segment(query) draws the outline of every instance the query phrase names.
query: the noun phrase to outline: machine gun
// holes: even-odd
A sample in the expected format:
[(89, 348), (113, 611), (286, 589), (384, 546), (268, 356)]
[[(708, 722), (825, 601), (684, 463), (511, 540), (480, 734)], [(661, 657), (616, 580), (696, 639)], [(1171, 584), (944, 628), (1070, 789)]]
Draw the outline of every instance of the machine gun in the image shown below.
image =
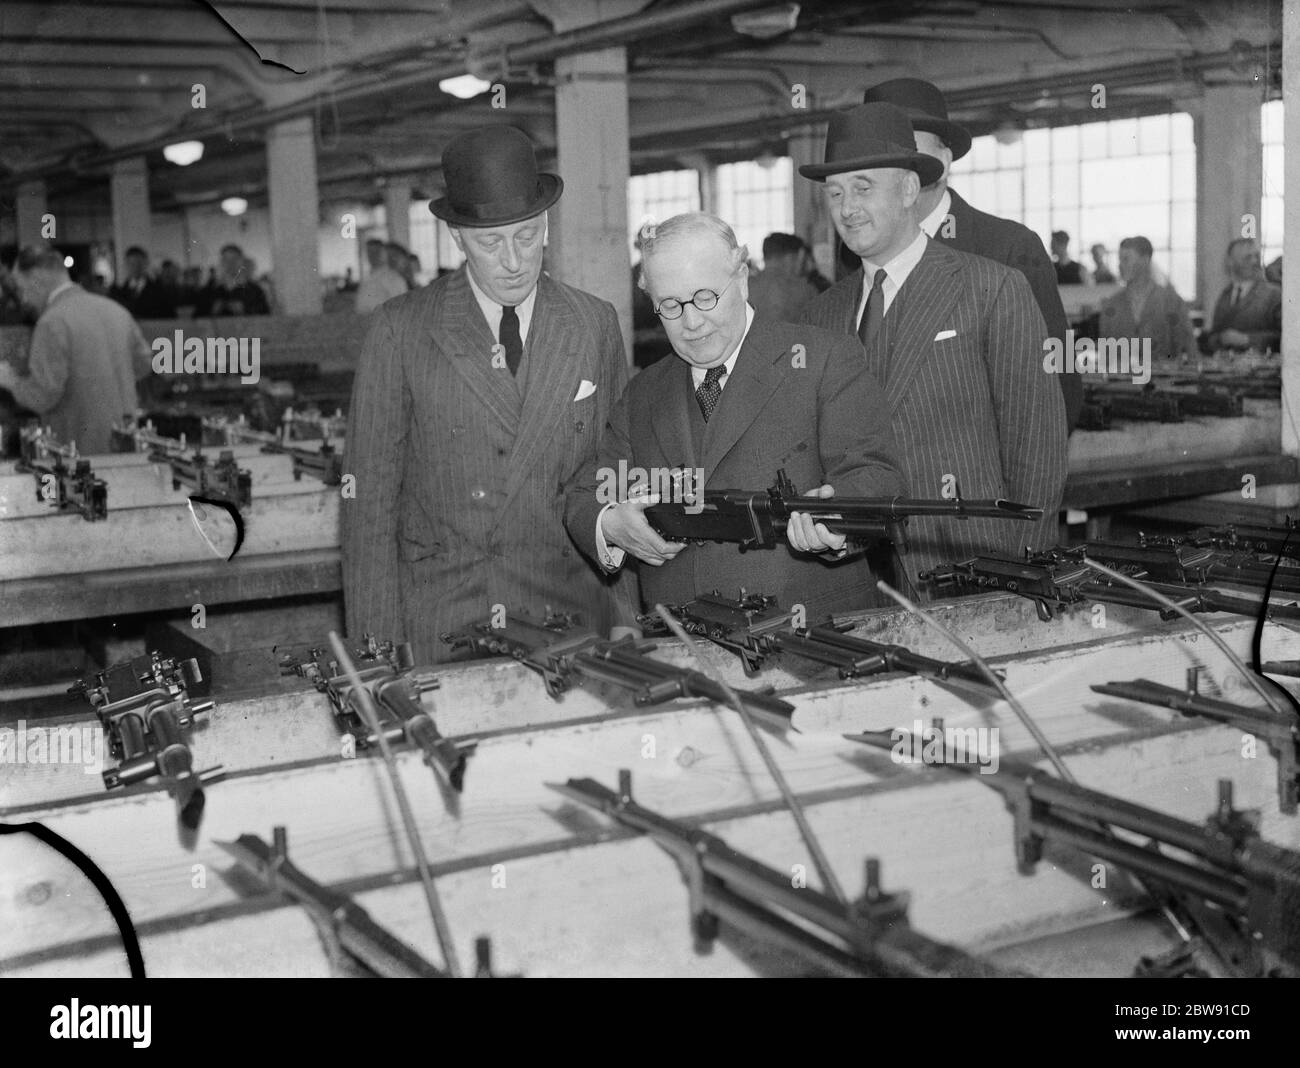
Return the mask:
[(374, 921), (366, 910), (349, 897), (331, 890), (311, 879), (288, 859), (286, 829), (278, 826), (273, 829), (273, 845), (255, 835), (243, 834), (234, 842), (214, 840), (215, 844), (233, 857), (243, 869), (252, 874), (270, 890), (282, 892), (304, 907), (322, 935), (332, 962), (337, 965), (345, 954), (379, 978), (447, 978), (445, 974)]
[[(616, 641), (601, 639), (595, 632), (579, 627), (571, 616), (550, 615), (540, 624), (522, 617), (507, 617), (499, 628), (489, 623), (474, 624), (462, 632), (442, 635), (443, 640), (456, 649), (467, 649), (482, 655), (510, 655), (541, 675), (549, 695), (557, 700), (578, 678), (610, 684), (632, 692), (634, 703), (642, 707), (682, 697), (703, 697), (725, 706), (730, 700), (722, 685), (700, 672), (676, 666), (646, 655), (657, 647), (653, 641), (624, 638)], [(755, 720), (776, 731), (790, 730), (794, 706), (768, 693), (740, 690), (736, 695)]]
[[(908, 672), (939, 682), (959, 683), (985, 690), (996, 690), (975, 665), (940, 661), (915, 653), (903, 647), (851, 636), (831, 623), (798, 629), (792, 626), (792, 613), (780, 609), (773, 597), (746, 594), (736, 599), (725, 597), (715, 590), (683, 605), (669, 607), (686, 632), (703, 637), (739, 655), (747, 675), (756, 674), (770, 655), (783, 652), (835, 667), (840, 678), (847, 679), (891, 672)], [(637, 620), (647, 632), (666, 628), (656, 615), (645, 615)]]
[(1182, 394), (1176, 395), (1156, 390), (1151, 387), (1131, 387), (1119, 385), (1085, 386), (1084, 404), (1101, 402), (1108, 405), (1111, 416), (1115, 419), (1169, 423), (1183, 421), (1184, 413), (1181, 401)]
[(110, 751), (118, 760), (117, 766), (102, 773), (105, 785), (110, 790), (160, 777), (177, 802), (182, 822), (189, 828), (197, 828), (205, 802), (203, 784), (221, 772), (218, 767), (195, 773), (192, 754), (183, 734), (197, 715), (212, 711), (213, 701), (191, 699), (188, 688), (203, 680), (196, 660), (179, 662), (154, 652), (109, 667), (75, 683), (67, 692), (87, 698), (108, 735)]
[(89, 460), (77, 457), (75, 445), (63, 446), (54, 440), (48, 431), (35, 425), (20, 429), (20, 457), (14, 466), (18, 472), (33, 474), (36, 479), (36, 500), (53, 504), (59, 512), (75, 511), (88, 521), (107, 519), (107, 484), (94, 475)]
[(865, 544), (882, 540), (891, 540), (900, 552), (906, 552), (905, 526), (909, 516), (936, 516), (963, 519), (976, 517), (1034, 521), (1042, 518), (1043, 509), (1001, 500), (966, 501), (961, 499), (855, 498), (800, 498), (783, 469), (778, 471), (776, 484), (766, 491), (712, 490), (694, 491), (696, 503), (679, 502), (659, 503), (646, 508), (644, 514), (651, 527), (667, 540), (696, 543), (719, 542), (739, 544), (742, 550), (773, 547), (783, 541), (791, 512), (806, 512), (833, 533), (842, 534), (857, 543)]
[(291, 459), (294, 481), (300, 481), (304, 473), (309, 474), (328, 486), (341, 485), (343, 473), (343, 457), (327, 440), (317, 449), (300, 448), (278, 443), (265, 444), (262, 448), (262, 452), (272, 454), (287, 454)]
[(179, 455), (160, 448), (150, 450), (150, 461), (170, 465), (173, 490), (178, 490), (184, 485), (194, 495), (227, 502), (243, 509), (251, 505), (252, 476), (250, 471), (239, 467), (231, 450), (221, 450), (216, 464), (211, 464), (201, 450), (196, 450), (192, 456)]
[(1187, 415), (1204, 415), (1227, 418), (1240, 417), (1244, 414), (1243, 393), (1234, 389), (1203, 384), (1194, 390), (1180, 390), (1171, 392), (1178, 399), (1182, 412)]
[[(467, 762), (476, 747), (474, 743), (456, 743), (442, 736), (435, 723), (419, 701), (422, 693), (438, 688), (438, 679), (430, 673), (415, 672), (410, 643), (378, 643), (371, 635), (365, 635), (360, 646), (350, 651), (362, 686), (368, 692), (376, 709), (389, 720), (382, 724), (385, 739), (394, 744), (404, 741), (423, 752), (423, 762), (457, 793), (462, 791)], [(339, 728), (365, 750), (379, 745), (378, 739), (368, 729), (359, 708), (360, 697), (329, 649), (317, 647), (307, 650), (305, 657), (287, 653), (278, 659), (281, 675), (295, 674), (305, 678), (329, 698)]]
[[(1219, 781), (1219, 806), (1204, 827), (1065, 781), (1032, 766), (1002, 759), (997, 774), (981, 775), (973, 764), (944, 762), (949, 769), (974, 776), (1002, 792), (1013, 815), (1014, 846), (1020, 872), (1031, 875), (1046, 846), (1068, 845), (1134, 874), (1168, 895), (1174, 905), (1192, 919), (1201, 936), (1162, 960), (1141, 962), (1136, 974), (1151, 977), (1221, 974), (1248, 977), (1300, 977), (1300, 928), (1294, 921), (1300, 910), (1300, 854), (1260, 839), (1257, 814), (1233, 809), (1231, 782)], [(893, 750), (900, 732), (892, 730), (845, 737), (880, 749)], [(1150, 840), (1143, 844), (1108, 832), (1111, 827)], [(1186, 860), (1163, 851), (1170, 848), (1189, 856)]]
[[(1080, 546), (1049, 550), (1048, 555), (1063, 561), (1080, 561), (1086, 556), (1123, 573), (1160, 582), (1191, 584), (1214, 584), (1223, 583), (1263, 590), (1268, 584), (1274, 566), (1249, 552), (1237, 550), (1222, 551), (1207, 547), (1182, 544), (1153, 544), (1149, 542), (1137, 545), (1105, 541), (1093, 541)], [(1300, 568), (1280, 568), (1273, 580), (1273, 590), (1284, 593), (1300, 593)]]
[(1199, 691), (1199, 669), (1194, 667), (1187, 671), (1187, 689), (1180, 690), (1145, 679), (1092, 685), (1091, 689), (1095, 692), (1176, 710), (1184, 715), (1204, 717), (1262, 739), (1277, 761), (1279, 808), (1283, 813), (1295, 814), (1300, 796), (1300, 724), (1294, 716), (1285, 716), (1269, 708), (1245, 706), (1201, 695)]
[(631, 773), (621, 769), (617, 793), (590, 779), (571, 779), (565, 784), (547, 784), (562, 796), (599, 811), (635, 832), (647, 834), (682, 865), (690, 896), (691, 928), (698, 951), (707, 952), (726, 926), (799, 957), (832, 974), (845, 977), (1004, 977), (1016, 975), (914, 931), (907, 921), (908, 894), (883, 892), (879, 884), (880, 864), (873, 858), (866, 861), (866, 888), (862, 898), (847, 906), (812, 888), (793, 888), (789, 877), (737, 851), (719, 837), (642, 807), (631, 798)]
[(1300, 560), (1300, 525), (1288, 516), (1283, 527), (1249, 524), (1230, 524), (1216, 527), (1204, 526), (1179, 535), (1158, 535), (1140, 534), (1140, 544), (1156, 546), (1187, 545), (1212, 548), (1223, 551), (1252, 552)]
[[(1068, 549), (1058, 556), (1051, 553), (1027, 554), (1025, 559), (995, 555), (982, 555), (961, 563), (945, 565), (920, 574), (920, 580), (938, 590), (975, 593), (1004, 590), (1034, 600), (1040, 620), (1051, 621), (1055, 608), (1086, 602), (1110, 603), (1157, 611), (1162, 619), (1174, 619), (1177, 614), (1161, 607), (1144, 594), (1099, 575), (1082, 562), (1068, 556)], [(1189, 612), (1229, 612), (1256, 618), (1264, 604), (1260, 599), (1227, 593), (1199, 583), (1145, 582), (1149, 586)], [(1300, 605), (1268, 602), (1266, 611), (1274, 619), (1300, 619)]]

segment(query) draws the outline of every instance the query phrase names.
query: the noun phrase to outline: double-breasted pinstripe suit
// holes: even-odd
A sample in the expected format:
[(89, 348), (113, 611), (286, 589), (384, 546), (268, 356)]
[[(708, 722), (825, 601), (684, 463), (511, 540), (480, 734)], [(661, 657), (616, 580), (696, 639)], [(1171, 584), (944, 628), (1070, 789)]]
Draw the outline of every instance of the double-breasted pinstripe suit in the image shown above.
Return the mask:
[[(1025, 277), (1016, 270), (928, 239), (924, 253), (896, 296), (866, 354), (867, 366), (882, 383), (910, 494), (934, 499), (953, 486), (966, 498), (1004, 498), (1046, 509), (1042, 523), (986, 519), (912, 519), (907, 530), (911, 552), (901, 558), (908, 579), (940, 563), (960, 561), (982, 551), (1019, 553), (1025, 546), (1045, 547), (1055, 543), (1057, 515), (1066, 476), (1068, 442), (1061, 388), (1043, 368), (1045, 324)], [(801, 319), (843, 333), (854, 333), (865, 276), (861, 267), (808, 304)]]
[[(356, 498), (341, 501), (344, 590), (349, 634), (410, 640), (421, 663), (447, 658), (441, 634), (490, 617), (495, 605), (540, 616), (548, 609), (581, 613), (586, 624), (604, 631), (614, 622), (613, 584), (605, 577), (575, 548), (564, 528), (562, 486), (594, 453), (610, 409), (629, 378), (618, 320), (611, 304), (541, 275), (524, 351), (524, 388), (492, 353), (496, 343), (462, 269), (377, 308), (360, 360), (352, 398), (346, 445), (346, 470), (356, 477)], [(629, 613), (636, 595), (625, 594)]]

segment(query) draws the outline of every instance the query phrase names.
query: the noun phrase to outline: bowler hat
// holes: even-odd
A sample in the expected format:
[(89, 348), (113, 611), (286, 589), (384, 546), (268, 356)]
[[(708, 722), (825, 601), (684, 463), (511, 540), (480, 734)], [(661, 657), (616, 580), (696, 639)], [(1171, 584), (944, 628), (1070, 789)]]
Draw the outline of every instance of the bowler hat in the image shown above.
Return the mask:
[(443, 174), (447, 195), (430, 203), (430, 212), (453, 226), (466, 227), (502, 226), (530, 218), (543, 212), (558, 200), (563, 190), (563, 182), (558, 175), (538, 172), (533, 144), (521, 130), (507, 125), (495, 125), (468, 131), (452, 139), (445, 147), (442, 156)]
[(915, 130), (936, 134), (951, 150), (953, 160), (958, 160), (967, 154), (971, 147), (971, 136), (966, 129), (949, 120), (945, 98), (939, 88), (924, 80), (912, 78), (900, 78), (881, 83), (867, 90), (864, 95), (864, 103), (889, 103), (901, 108), (906, 112)]
[(800, 165), (800, 176), (821, 181), (830, 175), (852, 171), (885, 168), (902, 168), (916, 171), (923, 185), (933, 184), (942, 175), (943, 165), (940, 160), (916, 150), (913, 129), (904, 111), (888, 103), (872, 103), (833, 113), (829, 120), (824, 163)]

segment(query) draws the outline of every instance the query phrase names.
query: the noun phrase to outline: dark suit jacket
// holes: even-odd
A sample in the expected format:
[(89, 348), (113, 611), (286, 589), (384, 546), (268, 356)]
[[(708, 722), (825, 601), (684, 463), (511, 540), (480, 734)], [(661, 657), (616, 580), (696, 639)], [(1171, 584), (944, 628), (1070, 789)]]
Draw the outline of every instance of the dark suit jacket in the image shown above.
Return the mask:
[[(526, 397), (505, 366), (493, 367), (494, 339), (462, 269), (376, 309), (359, 363), (349, 415), (345, 470), (356, 476), (356, 499), (341, 501), (344, 586), (349, 634), (411, 640), (422, 663), (447, 658), (440, 634), (490, 617), (495, 605), (540, 617), (548, 609), (581, 613), (586, 624), (605, 631), (613, 621), (610, 582), (575, 549), (563, 527), (563, 485), (593, 454), (609, 410), (626, 385), (628, 372), (616, 313), (610, 304), (541, 275), (524, 355), (528, 370)], [(595, 385), (594, 392), (576, 401), (584, 380)], [(630, 616), (634, 595), (628, 595), (625, 616)]]
[[(952, 224), (951, 233), (942, 225), (935, 238), (960, 251), (983, 256), (1020, 271), (1026, 278), (1047, 327), (1048, 336), (1064, 340), (1068, 324), (1057, 284), (1055, 267), (1037, 235), (1022, 224), (975, 209), (950, 188)], [(1076, 374), (1057, 375), (1065, 403), (1068, 428), (1073, 429), (1082, 407), (1083, 393), (1082, 379)]]
[(1282, 296), (1281, 287), (1260, 277), (1235, 308), (1230, 303), (1234, 284), (1229, 284), (1220, 295), (1215, 305), (1210, 331), (1200, 339), (1202, 350), (1210, 354), (1223, 346), (1219, 334), (1226, 329), (1234, 329), (1249, 335), (1251, 348), (1262, 351), (1270, 347), (1276, 351), (1280, 349)]
[[(689, 364), (673, 355), (637, 375), (610, 415), (597, 458), (572, 482), (567, 495), (566, 526), (585, 553), (596, 559), (595, 528), (602, 505), (596, 493), (600, 469), (616, 471), (620, 460), (640, 468), (702, 467), (705, 489), (763, 490), (772, 485), (781, 467), (801, 492), (829, 482), (840, 496), (890, 496), (901, 493), (903, 482), (879, 384), (866, 368), (856, 338), (837, 337), (823, 330), (755, 319), (742, 346), (712, 418), (706, 423), (700, 418)], [(733, 543), (688, 546), (662, 567), (638, 566), (645, 604), (683, 602), (716, 588), (734, 597), (742, 585), (750, 592), (776, 596), (783, 608), (802, 602), (811, 618), (873, 603), (873, 579), (862, 555), (831, 563), (813, 555), (793, 552), (787, 545), (741, 553)], [(795, 346), (803, 346), (805, 366), (797, 366)], [(630, 554), (624, 567), (637, 566)]]
[(158, 281), (148, 277), (138, 294), (128, 282), (117, 284), (110, 288), (108, 295), (122, 305), (137, 319), (167, 319), (176, 317), (176, 307), (174, 295)]
[[(958, 252), (928, 240), (924, 254), (891, 305), (880, 330), (866, 354), (868, 367), (882, 380), (911, 495), (928, 498), (944, 496), (946, 476), (954, 476), (961, 495), (968, 498), (1005, 498), (1046, 509), (1042, 524), (994, 520), (913, 519), (909, 525), (911, 553), (901, 559), (910, 579), (936, 564), (967, 559), (978, 551), (1020, 551), (1023, 547), (1055, 544), (1057, 516), (1067, 468), (1067, 440), (1062, 392), (1043, 367), (1045, 326), (1024, 276), (985, 257)], [(851, 335), (864, 283), (861, 268), (813, 301), (802, 316), (808, 323)]]

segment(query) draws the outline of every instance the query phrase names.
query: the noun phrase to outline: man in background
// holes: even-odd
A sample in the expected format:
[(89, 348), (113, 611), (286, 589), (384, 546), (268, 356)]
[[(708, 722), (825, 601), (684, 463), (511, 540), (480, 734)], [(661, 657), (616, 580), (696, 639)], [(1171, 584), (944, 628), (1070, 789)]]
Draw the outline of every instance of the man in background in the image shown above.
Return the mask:
[(1230, 281), (1216, 302), (1209, 331), (1201, 339), (1201, 349), (1208, 354), (1224, 349), (1239, 351), (1251, 349), (1259, 352), (1280, 350), (1282, 298), (1281, 288), (1265, 278), (1258, 244), (1252, 239), (1238, 238), (1229, 244), (1225, 258), (1225, 269)]
[(1071, 238), (1068, 232), (1059, 229), (1051, 234), (1051, 250), (1058, 285), (1092, 285), (1091, 275), (1082, 264), (1072, 259), (1069, 250)]
[(384, 242), (376, 238), (366, 240), (365, 251), (370, 270), (358, 287), (355, 307), (358, 312), (368, 313), (394, 297), (403, 295), (409, 291), (406, 281), (399, 272), (391, 267), (388, 249)]
[(88, 293), (70, 280), (61, 252), (48, 247), (30, 247), (20, 250), (12, 276), (22, 300), (39, 315), (32, 333), (28, 373), (20, 376), (10, 364), (0, 361), (0, 389), (7, 389), (20, 405), (35, 412), (61, 442), (74, 442), (81, 454), (109, 453), (112, 425), (126, 413), (134, 413), (139, 405), (136, 383), (149, 375), (151, 350), (130, 312), (111, 299)]
[(137, 319), (165, 319), (174, 318), (176, 313), (174, 298), (162, 282), (151, 277), (148, 270), (148, 253), (140, 246), (132, 246), (124, 254), (125, 274), (110, 289), (108, 295), (124, 307)]
[(209, 282), (198, 294), (194, 314), (196, 318), (210, 317), (265, 315), (270, 313), (270, 307), (265, 293), (250, 275), (248, 260), (239, 245), (229, 244), (220, 249), (220, 274)]
[(1092, 273), (1092, 280), (1095, 285), (1113, 284), (1117, 282), (1117, 278), (1107, 263), (1108, 251), (1103, 244), (1094, 244), (1091, 248), (1090, 253), (1094, 262), (1094, 269)]
[(807, 248), (803, 241), (794, 234), (775, 232), (765, 237), (762, 247), (764, 269), (749, 281), (749, 302), (757, 314), (765, 318), (778, 321), (793, 321), (806, 304), (820, 292), (807, 276)]
[(1159, 282), (1153, 275), (1152, 261), (1153, 249), (1149, 240), (1139, 235), (1120, 241), (1119, 271), (1125, 287), (1104, 301), (1100, 310), (1099, 337), (1150, 339), (1152, 359), (1193, 355), (1195, 347), (1192, 326), (1186, 304), (1170, 284)]

